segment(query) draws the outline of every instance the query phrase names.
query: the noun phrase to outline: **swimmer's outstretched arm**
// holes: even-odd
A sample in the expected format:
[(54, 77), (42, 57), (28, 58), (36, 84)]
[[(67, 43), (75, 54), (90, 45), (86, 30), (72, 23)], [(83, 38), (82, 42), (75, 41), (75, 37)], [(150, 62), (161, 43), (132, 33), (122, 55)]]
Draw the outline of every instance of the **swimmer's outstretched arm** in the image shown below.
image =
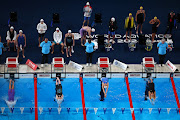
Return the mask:
[(56, 85), (61, 84), (59, 77), (57, 77), (56, 81)]
[(11, 83), (12, 79), (10, 79), (9, 84), (9, 89), (11, 89)]

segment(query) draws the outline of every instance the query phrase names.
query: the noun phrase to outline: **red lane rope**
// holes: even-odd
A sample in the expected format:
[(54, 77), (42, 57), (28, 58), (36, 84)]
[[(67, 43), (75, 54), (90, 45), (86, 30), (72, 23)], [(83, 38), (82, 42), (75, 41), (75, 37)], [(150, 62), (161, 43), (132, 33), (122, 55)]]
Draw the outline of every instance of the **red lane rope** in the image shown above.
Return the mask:
[(37, 77), (34, 77), (34, 93), (35, 107), (35, 120), (38, 120), (38, 106), (37, 93)]
[(179, 115), (180, 113), (180, 105), (179, 100), (176, 89), (175, 84), (173, 78), (174, 77), (170, 77), (173, 89), (175, 97), (177, 104), (177, 105), (179, 109)]
[(83, 79), (84, 78), (80, 77), (80, 81), (81, 91), (82, 105), (83, 109), (83, 114), (84, 120), (87, 120), (86, 116), (85, 103), (84, 92), (83, 83)]
[[(130, 108), (134, 108), (133, 107), (132, 99), (130, 89), (128, 78), (129, 77), (125, 77), (127, 89), (129, 98)], [(132, 114), (132, 119), (135, 120), (135, 116), (134, 111), (130, 114)]]

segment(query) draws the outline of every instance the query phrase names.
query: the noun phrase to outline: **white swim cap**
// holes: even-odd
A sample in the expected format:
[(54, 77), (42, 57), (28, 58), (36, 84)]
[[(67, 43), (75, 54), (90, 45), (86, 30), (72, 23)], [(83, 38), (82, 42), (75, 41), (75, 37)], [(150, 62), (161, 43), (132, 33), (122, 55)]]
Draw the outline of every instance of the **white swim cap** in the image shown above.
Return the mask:
[(88, 3), (87, 1), (86, 5), (90, 5), (89, 1)]
[(95, 29), (93, 28), (90, 29), (92, 30), (90, 31), (95, 32)]
[(115, 20), (114, 16), (113, 18), (112, 16), (111, 21), (114, 22)]
[(40, 22), (44, 22), (43, 18), (42, 20), (41, 18)]
[(21, 30), (19, 30), (19, 33), (23, 33), (23, 31)]
[(71, 33), (73, 31), (69, 30), (68, 29), (68, 33)]
[(13, 25), (12, 27), (11, 25), (10, 29), (14, 29)]
[(60, 30), (57, 26), (56, 31)]

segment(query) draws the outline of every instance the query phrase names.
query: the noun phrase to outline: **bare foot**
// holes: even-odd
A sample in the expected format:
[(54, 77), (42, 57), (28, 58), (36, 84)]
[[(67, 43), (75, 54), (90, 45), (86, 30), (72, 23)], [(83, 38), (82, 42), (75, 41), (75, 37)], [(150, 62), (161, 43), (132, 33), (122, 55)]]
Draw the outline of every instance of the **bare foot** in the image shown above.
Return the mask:
[(138, 35), (138, 31), (136, 31), (137, 36)]
[(81, 46), (84, 46), (82, 43)]
[(24, 54), (23, 57), (24, 58), (25, 58)]
[(19, 58), (19, 55), (16, 57)]
[(141, 34), (144, 32), (140, 31)]
[(61, 51), (62, 54), (65, 54), (63, 53), (65, 52)]
[(66, 56), (69, 57), (69, 55)]
[(70, 58), (72, 56), (70, 53)]
[(7, 50), (10, 51), (10, 48)]
[(37, 46), (40, 47), (40, 44)]
[(50, 53), (53, 54), (55, 52), (53, 51)]
[(13, 50), (16, 51), (16, 49)]

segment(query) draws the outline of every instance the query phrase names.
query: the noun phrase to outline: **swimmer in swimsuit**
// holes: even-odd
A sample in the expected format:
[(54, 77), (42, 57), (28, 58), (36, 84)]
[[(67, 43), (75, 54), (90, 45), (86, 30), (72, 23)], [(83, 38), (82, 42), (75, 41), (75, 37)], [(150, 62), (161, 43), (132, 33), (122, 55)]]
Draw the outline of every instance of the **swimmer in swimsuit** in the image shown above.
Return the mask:
[(57, 77), (56, 82), (56, 90), (55, 88), (56, 92), (56, 96), (55, 100), (56, 100), (59, 107), (60, 107), (64, 97), (62, 93), (62, 87), (61, 82), (59, 78), (60, 77)]
[(108, 78), (104, 77), (102, 77), (101, 80), (101, 89), (100, 94), (101, 98), (100, 101), (103, 101), (105, 96), (106, 99), (107, 95), (107, 94), (109, 86), (109, 82)]
[[(79, 32), (81, 36), (81, 44), (83, 47), (86, 42), (86, 35), (88, 34), (90, 38), (91, 39), (92, 39), (91, 36), (91, 32), (95, 32), (95, 29), (88, 26), (83, 26), (80, 30)], [(84, 44), (83, 42), (84, 39)]]
[(14, 90), (14, 82), (11, 78), (9, 81), (9, 85), (8, 96), (8, 100), (5, 100), (5, 101), (8, 106), (10, 110), (10, 112), (12, 112), (11, 108), (14, 108), (15, 105), (17, 100), (14, 100), (15, 91)]
[(157, 19), (156, 15), (153, 20), (152, 18), (152, 20), (148, 23), (152, 24), (152, 44), (154, 41), (155, 36), (157, 32), (157, 30), (158, 28), (161, 23), (159, 19)]

